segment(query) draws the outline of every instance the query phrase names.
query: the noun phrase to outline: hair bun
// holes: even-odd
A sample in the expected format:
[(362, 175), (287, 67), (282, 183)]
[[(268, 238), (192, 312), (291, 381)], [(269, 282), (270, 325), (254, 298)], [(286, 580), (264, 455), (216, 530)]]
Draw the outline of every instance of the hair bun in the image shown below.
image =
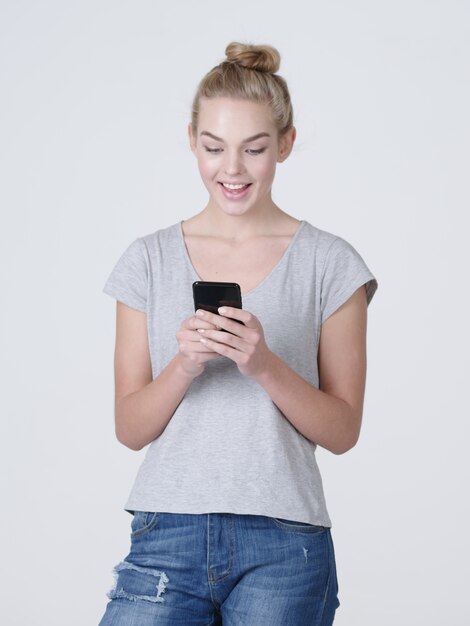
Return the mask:
[(279, 70), (280, 64), (280, 54), (274, 47), (266, 45), (257, 45), (245, 44), (237, 42), (231, 42), (226, 48), (225, 53), (227, 58), (227, 62), (234, 63), (246, 68), (273, 74)]

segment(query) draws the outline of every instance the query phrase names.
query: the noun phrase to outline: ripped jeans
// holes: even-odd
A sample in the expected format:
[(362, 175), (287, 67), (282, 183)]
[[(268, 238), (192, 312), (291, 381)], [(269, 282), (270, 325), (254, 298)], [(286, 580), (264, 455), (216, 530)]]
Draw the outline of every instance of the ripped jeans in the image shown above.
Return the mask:
[(114, 568), (115, 584), (108, 594), (109, 600), (100, 626), (331, 626), (339, 603), (334, 551), (330, 528), (272, 517), (223, 513), (199, 514), (181, 514), (136, 511), (131, 523), (131, 545), (129, 554)]

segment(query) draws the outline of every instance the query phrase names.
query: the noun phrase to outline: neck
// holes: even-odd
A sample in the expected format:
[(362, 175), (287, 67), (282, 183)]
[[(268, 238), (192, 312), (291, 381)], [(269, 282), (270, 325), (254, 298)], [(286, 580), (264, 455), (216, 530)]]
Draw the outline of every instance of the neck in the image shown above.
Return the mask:
[(244, 241), (256, 236), (266, 236), (278, 234), (285, 226), (287, 221), (291, 222), (292, 218), (285, 213), (274, 203), (242, 215), (229, 215), (210, 203), (191, 220), (195, 229), (200, 233), (209, 236), (219, 237), (236, 241)]

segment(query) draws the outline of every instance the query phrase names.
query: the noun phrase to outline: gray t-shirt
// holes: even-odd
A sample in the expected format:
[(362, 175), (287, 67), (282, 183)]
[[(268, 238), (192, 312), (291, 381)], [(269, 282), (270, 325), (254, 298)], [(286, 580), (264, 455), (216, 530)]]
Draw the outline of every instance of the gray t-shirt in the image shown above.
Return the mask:
[[(195, 379), (161, 435), (150, 443), (124, 508), (131, 513), (135, 510), (198, 514), (216, 512), (262, 515), (331, 527), (315, 455), (316, 445), (303, 436), (279, 410), (261, 386), (240, 373), (235, 363), (223, 356), (208, 362), (203, 373)], [(243, 308), (253, 313), (261, 321), (268, 347), (315, 387), (319, 386), (317, 356), (321, 324), (345, 302), (364, 283), (369, 304), (378, 286), (376, 280), (357, 251), (342, 238), (302, 221), (282, 258), (263, 281), (243, 296)], [(121, 255), (104, 286), (104, 292), (129, 306), (146, 313), (153, 378), (157, 376), (178, 351), (176, 333), (182, 321), (193, 314), (192, 282), (200, 279), (191, 263), (184, 241), (181, 222), (135, 239)]]

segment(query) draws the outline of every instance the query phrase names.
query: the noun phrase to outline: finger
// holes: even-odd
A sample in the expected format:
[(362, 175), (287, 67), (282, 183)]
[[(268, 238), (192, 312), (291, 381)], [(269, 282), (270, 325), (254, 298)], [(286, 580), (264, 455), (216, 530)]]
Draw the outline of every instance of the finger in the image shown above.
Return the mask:
[[(193, 351), (191, 354), (196, 358), (198, 362), (209, 360), (216, 357), (221, 356), (217, 352), (210, 348), (201, 344), (203, 348), (201, 351)], [(189, 353), (186, 353), (186, 356), (190, 357)]]
[(180, 352), (188, 356), (193, 353), (204, 353), (204, 352), (208, 353), (213, 351), (212, 349), (201, 342), (199, 337), (198, 341), (192, 341), (186, 342), (184, 341), (180, 342), (179, 346)]
[[(180, 351), (188, 353), (192, 351), (200, 352), (205, 350), (201, 350), (200, 331), (187, 330), (177, 331), (177, 339), (180, 347)], [(205, 332), (209, 332), (209, 329), (200, 329)]]
[(206, 320), (204, 320), (194, 315), (187, 319), (183, 323), (183, 327), (188, 329), (195, 330), (199, 328), (215, 329), (217, 327)]
[(210, 339), (213, 341), (227, 345), (235, 349), (240, 351), (245, 349), (246, 341), (242, 338), (232, 333), (214, 330), (199, 329), (198, 332), (199, 336)]
[(236, 349), (224, 343), (220, 343), (213, 340), (205, 337), (201, 337), (201, 341), (204, 345), (218, 353), (219, 355), (227, 357), (234, 361), (237, 365), (241, 364), (245, 364), (249, 358), (249, 354)]
[(246, 337), (246, 329), (243, 324), (241, 324), (237, 321), (232, 320), (227, 317), (222, 316), (203, 310), (198, 310), (196, 313), (197, 317), (203, 318), (206, 321), (208, 321), (215, 326), (223, 329), (238, 336), (242, 337)]
[(249, 328), (257, 328), (258, 322), (257, 318), (253, 314), (246, 310), (233, 307), (223, 306), (218, 309), (220, 316), (232, 318), (238, 320), (242, 323)]

